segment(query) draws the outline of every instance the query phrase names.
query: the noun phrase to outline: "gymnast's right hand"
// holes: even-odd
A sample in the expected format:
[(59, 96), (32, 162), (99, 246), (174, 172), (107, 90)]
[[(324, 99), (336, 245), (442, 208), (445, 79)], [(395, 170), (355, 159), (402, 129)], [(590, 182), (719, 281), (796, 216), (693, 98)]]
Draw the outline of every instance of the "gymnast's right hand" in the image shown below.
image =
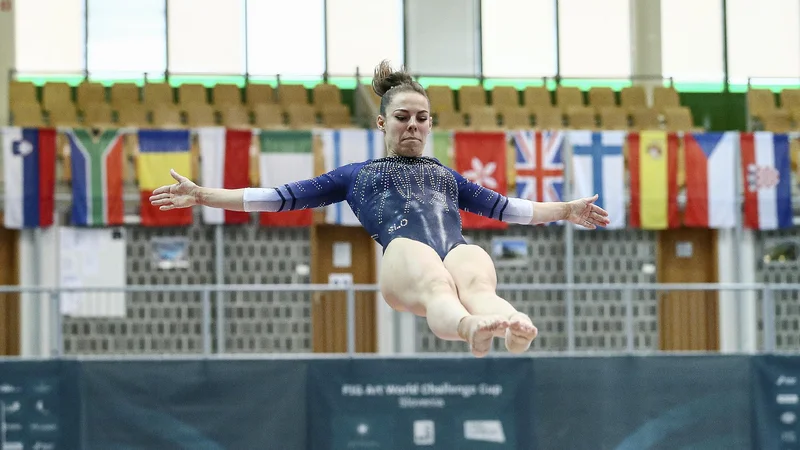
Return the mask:
[(187, 178), (170, 169), (170, 175), (178, 182), (173, 184), (162, 186), (154, 190), (149, 200), (153, 206), (159, 206), (160, 211), (165, 211), (178, 208), (184, 208), (191, 207), (198, 204), (197, 197), (199, 189), (197, 185)]

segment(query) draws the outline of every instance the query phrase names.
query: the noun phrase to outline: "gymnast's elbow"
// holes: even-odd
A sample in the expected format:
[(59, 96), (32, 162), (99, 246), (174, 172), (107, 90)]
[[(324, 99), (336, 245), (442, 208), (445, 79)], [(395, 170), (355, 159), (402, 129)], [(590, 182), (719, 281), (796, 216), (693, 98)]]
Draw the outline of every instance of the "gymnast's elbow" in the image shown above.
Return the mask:
[(247, 212), (277, 212), (286, 210), (286, 199), (279, 193), (277, 189), (271, 188), (245, 188), (242, 198), (243, 206), (243, 210)]
[(508, 202), (502, 213), (502, 221), (509, 223), (524, 225), (528, 225), (533, 223), (534, 216), (533, 209), (533, 204), (530, 200), (518, 198), (508, 197)]

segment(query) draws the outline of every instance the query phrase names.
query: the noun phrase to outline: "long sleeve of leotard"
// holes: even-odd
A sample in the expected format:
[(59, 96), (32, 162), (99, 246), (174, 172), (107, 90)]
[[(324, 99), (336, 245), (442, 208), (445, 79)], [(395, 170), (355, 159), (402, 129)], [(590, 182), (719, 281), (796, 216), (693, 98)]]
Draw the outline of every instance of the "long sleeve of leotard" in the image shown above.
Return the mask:
[(455, 170), (448, 168), (456, 179), (459, 195), (459, 209), (500, 221), (519, 224), (530, 224), (533, 217), (533, 203), (524, 199), (508, 197), (493, 190), (482, 186), (469, 180)]
[(333, 170), (314, 178), (292, 182), (280, 186), (259, 188), (246, 188), (243, 195), (244, 211), (278, 212), (317, 208), (340, 202), (346, 199), (352, 176), (357, 169), (358, 164), (349, 164)]

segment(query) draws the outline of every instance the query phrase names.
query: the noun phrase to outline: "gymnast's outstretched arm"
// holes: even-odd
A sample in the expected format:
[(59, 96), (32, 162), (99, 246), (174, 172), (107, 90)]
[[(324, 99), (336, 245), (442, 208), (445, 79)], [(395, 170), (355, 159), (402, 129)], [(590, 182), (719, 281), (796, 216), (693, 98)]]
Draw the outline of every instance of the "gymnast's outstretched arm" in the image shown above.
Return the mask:
[(235, 211), (280, 212), (320, 207), (345, 200), (349, 183), (349, 179), (354, 167), (345, 166), (311, 179), (294, 182), (275, 187), (228, 189), (199, 186), (184, 176), (171, 169), (170, 173), (177, 183), (156, 188), (150, 198), (151, 203), (164, 211), (177, 208), (184, 208), (198, 205)]
[(564, 220), (571, 222), (590, 229), (594, 229), (598, 226), (605, 226), (610, 222), (606, 211), (593, 203), (597, 200), (598, 194), (592, 197), (565, 202), (535, 202), (525, 199), (509, 197), (470, 181), (453, 169), (449, 169), (455, 176), (459, 191), (459, 205), (461, 209), (504, 222), (519, 224), (541, 224)]

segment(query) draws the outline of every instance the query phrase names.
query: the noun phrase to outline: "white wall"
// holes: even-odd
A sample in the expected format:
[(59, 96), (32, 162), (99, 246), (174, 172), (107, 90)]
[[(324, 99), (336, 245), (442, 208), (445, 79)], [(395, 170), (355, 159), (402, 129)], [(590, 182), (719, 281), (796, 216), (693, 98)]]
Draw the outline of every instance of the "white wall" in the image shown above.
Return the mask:
[[(434, 76), (479, 76), (479, 12), (477, 0), (407, 0), (406, 5), (406, 64), (411, 72)], [(525, 33), (520, 30), (521, 36)]]
[[(15, 32), (15, 16), (12, 10), (4, 10), (0, 9), (0, 124), (4, 125), (8, 123), (9, 118), (8, 103), (8, 80), (9, 70), (14, 66), (15, 60), (14, 42)], [(12, 8), (14, 7), (14, 2), (11, 2)]]

